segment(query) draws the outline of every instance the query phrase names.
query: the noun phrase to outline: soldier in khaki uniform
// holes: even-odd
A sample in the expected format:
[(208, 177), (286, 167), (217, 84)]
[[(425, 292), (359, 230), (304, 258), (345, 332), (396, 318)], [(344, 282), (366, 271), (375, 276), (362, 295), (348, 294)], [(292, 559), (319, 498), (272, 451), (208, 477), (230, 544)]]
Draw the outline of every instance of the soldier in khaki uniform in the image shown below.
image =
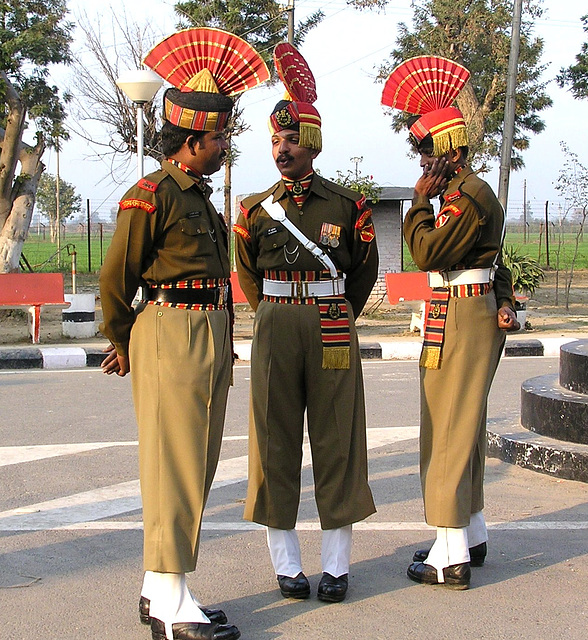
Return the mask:
[[(404, 236), (414, 261), (421, 270), (429, 271), (429, 283), (433, 290), (420, 363), (421, 407), (420, 463), (426, 522), (438, 528), (432, 550), (417, 550), (407, 573), (412, 580), (428, 584), (444, 584), (455, 589), (468, 589), (472, 566), (482, 566), (486, 555), (488, 537), (483, 512), (483, 484), (486, 444), (486, 415), (488, 394), (505, 343), (505, 332), (520, 328), (515, 315), (511, 275), (500, 259), (505, 221), (504, 211), (490, 187), (467, 166), (467, 132), (461, 111), (450, 105), (469, 76), (467, 69), (448, 60), (433, 57), (411, 59), (393, 71), (384, 88), (383, 103), (419, 115), (409, 120), (411, 140), (419, 156), (423, 174), (416, 183), (412, 207), (405, 217)], [(421, 87), (430, 94), (438, 91), (436, 108), (416, 106), (422, 98)], [(439, 213), (436, 217), (430, 199), (438, 195), (442, 198)]]
[[(150, 624), (153, 640), (235, 640), (241, 636), (222, 611), (202, 608), (187, 587), (185, 573), (195, 571), (203, 512), (219, 458), (232, 365), (230, 267), (228, 255), (228, 229), (210, 201), (211, 190), (205, 177), (221, 169), (228, 147), (224, 132), (234, 104), (225, 85), (214, 88), (214, 74), (231, 77), (207, 66), (214, 56), (195, 63), (202, 66), (205, 83), (193, 82), (190, 90), (168, 89), (164, 96), (164, 124), (162, 130), (162, 149), (166, 159), (159, 170), (146, 176), (127, 192), (120, 203), (116, 230), (101, 272), (100, 281), (104, 321), (101, 330), (112, 341), (113, 349), (103, 364), (104, 372), (124, 375), (132, 368), (132, 387), (139, 432), (139, 458), (144, 530), (144, 578), (139, 607), (141, 621)], [(167, 51), (177, 49), (173, 41), (177, 36), (210, 42), (217, 39), (225, 60), (236, 45), (242, 50), (237, 59), (242, 61), (244, 41), (219, 30), (200, 29), (173, 35), (153, 50), (145, 62), (168, 80), (178, 82), (177, 75), (169, 79), (160, 61), (164, 58), (177, 74), (183, 60), (171, 60)], [(130, 305), (140, 284), (144, 298), (136, 310)], [(268, 70), (254, 51), (249, 51), (252, 62)]]
[[(376, 511), (367, 480), (367, 463), (364, 395), (359, 348), (354, 322), (364, 306), (377, 276), (378, 259), (371, 214), (361, 195), (321, 178), (313, 170), (313, 161), (321, 150), (320, 117), (307, 93), (304, 100), (280, 101), (270, 117), (273, 156), (282, 178), (264, 193), (245, 198), (236, 226), (237, 267), (242, 288), (256, 313), (251, 360), (252, 415), (250, 424), (249, 483), (244, 518), (266, 525), (271, 558), (283, 597), (307, 598), (311, 588), (304, 574), (295, 527), (299, 507), (304, 415), (306, 411), (314, 473), (316, 502), (323, 531), (322, 558), (323, 573), (317, 596), (328, 603), (343, 600), (347, 592), (352, 523), (363, 519)], [(288, 57), (290, 69), (297, 64), (305, 66), (305, 61), (291, 45), (279, 45), (275, 54), (278, 71), (283, 56)]]

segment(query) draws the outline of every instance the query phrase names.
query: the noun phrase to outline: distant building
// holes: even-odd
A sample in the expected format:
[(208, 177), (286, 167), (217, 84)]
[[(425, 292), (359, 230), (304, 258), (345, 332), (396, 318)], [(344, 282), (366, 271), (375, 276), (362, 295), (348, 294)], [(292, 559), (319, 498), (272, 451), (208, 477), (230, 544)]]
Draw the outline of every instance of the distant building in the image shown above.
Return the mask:
[(403, 247), (402, 224), (406, 201), (412, 201), (413, 193), (413, 187), (382, 187), (380, 197), (377, 203), (371, 205), (373, 212), (373, 218), (376, 234), (380, 261), (378, 279), (372, 292), (372, 298), (377, 299), (386, 294), (385, 279), (385, 272), (402, 272), (403, 258)]

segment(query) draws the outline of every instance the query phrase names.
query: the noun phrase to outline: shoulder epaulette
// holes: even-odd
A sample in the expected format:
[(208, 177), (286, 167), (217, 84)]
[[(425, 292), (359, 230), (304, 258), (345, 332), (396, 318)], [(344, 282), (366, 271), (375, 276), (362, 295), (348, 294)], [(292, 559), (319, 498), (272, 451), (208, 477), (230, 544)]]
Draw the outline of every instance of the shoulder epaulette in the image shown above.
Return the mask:
[(361, 209), (365, 204), (366, 199), (364, 195), (356, 191), (323, 178), (321, 180), (322, 185), (327, 189), (337, 194), (345, 197), (355, 202), (358, 209)]
[(248, 218), (252, 209), (259, 204), (275, 191), (275, 190), (279, 184), (278, 182), (271, 187), (267, 190), (261, 193), (253, 194), (243, 199), (240, 203), (240, 210), (244, 217)]
[(168, 175), (166, 172), (160, 169), (147, 175), (143, 177), (136, 183), (136, 187), (149, 192), (154, 193), (158, 188), (163, 179)]
[(159, 184), (146, 179), (147, 178), (142, 178), (137, 184), (138, 187), (147, 191), (151, 192), (155, 192), (158, 188)]

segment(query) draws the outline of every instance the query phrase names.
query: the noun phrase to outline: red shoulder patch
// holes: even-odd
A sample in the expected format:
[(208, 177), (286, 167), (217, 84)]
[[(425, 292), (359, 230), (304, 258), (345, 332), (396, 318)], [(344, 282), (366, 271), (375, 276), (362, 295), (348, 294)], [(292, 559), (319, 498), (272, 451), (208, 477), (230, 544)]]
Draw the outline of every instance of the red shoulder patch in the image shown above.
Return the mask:
[(357, 201), (356, 202), (357, 209), (360, 210), (364, 207), (366, 202), (366, 198), (365, 195), (361, 195), (363, 196)]
[(364, 226), (360, 231), (360, 237), (363, 242), (369, 243), (373, 241), (375, 237), (375, 232), (373, 224), (371, 222)]
[(355, 225), (355, 229), (362, 229), (366, 224), (372, 214), (372, 209), (367, 209), (361, 214), (357, 220)]
[(152, 213), (155, 212), (156, 208), (155, 204), (140, 199), (133, 198), (124, 200), (119, 203), (120, 209), (124, 210), (136, 208), (144, 210), (148, 213)]
[(243, 215), (246, 219), (249, 217), (250, 210), (244, 207), (243, 202), (242, 200), (239, 204), (240, 210)]
[(234, 223), (233, 227), (233, 231), (244, 239), (245, 241), (250, 242), (251, 238), (250, 234), (247, 229), (246, 229), (240, 225)]
[(142, 178), (137, 184), (138, 187), (142, 189), (146, 190), (150, 192), (155, 192), (157, 189), (159, 185), (144, 178)]
[(443, 226), (447, 223), (449, 219), (448, 215), (444, 213), (440, 213), (437, 217), (435, 221), (435, 228), (439, 228)]
[(458, 190), (450, 194), (443, 196), (444, 200), (446, 203), (450, 203), (462, 197), (462, 193)]
[(449, 213), (450, 213), (457, 217), (461, 215), (463, 213), (461, 209), (460, 210), (457, 206), (450, 204), (448, 204), (441, 209), (440, 214)]

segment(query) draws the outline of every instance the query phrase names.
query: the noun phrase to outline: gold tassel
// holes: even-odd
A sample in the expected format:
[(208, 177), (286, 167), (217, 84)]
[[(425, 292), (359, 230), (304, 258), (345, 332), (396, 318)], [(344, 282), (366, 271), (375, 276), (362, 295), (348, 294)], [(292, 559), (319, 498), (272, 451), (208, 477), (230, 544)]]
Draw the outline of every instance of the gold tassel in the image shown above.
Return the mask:
[(350, 351), (349, 347), (323, 347), (323, 356), (322, 369), (350, 369)]
[(319, 126), (300, 123), (299, 132), (299, 147), (309, 148), (318, 151), (322, 151), (322, 136), (320, 127)]
[(441, 365), (441, 347), (424, 346), (422, 350), (421, 355), (419, 361), (419, 366), (424, 368), (435, 369), (440, 369)]
[(447, 153), (452, 149), (456, 149), (463, 146), (468, 146), (469, 143), (468, 138), (467, 131), (463, 125), (449, 131), (433, 136), (433, 156), (440, 157)]

